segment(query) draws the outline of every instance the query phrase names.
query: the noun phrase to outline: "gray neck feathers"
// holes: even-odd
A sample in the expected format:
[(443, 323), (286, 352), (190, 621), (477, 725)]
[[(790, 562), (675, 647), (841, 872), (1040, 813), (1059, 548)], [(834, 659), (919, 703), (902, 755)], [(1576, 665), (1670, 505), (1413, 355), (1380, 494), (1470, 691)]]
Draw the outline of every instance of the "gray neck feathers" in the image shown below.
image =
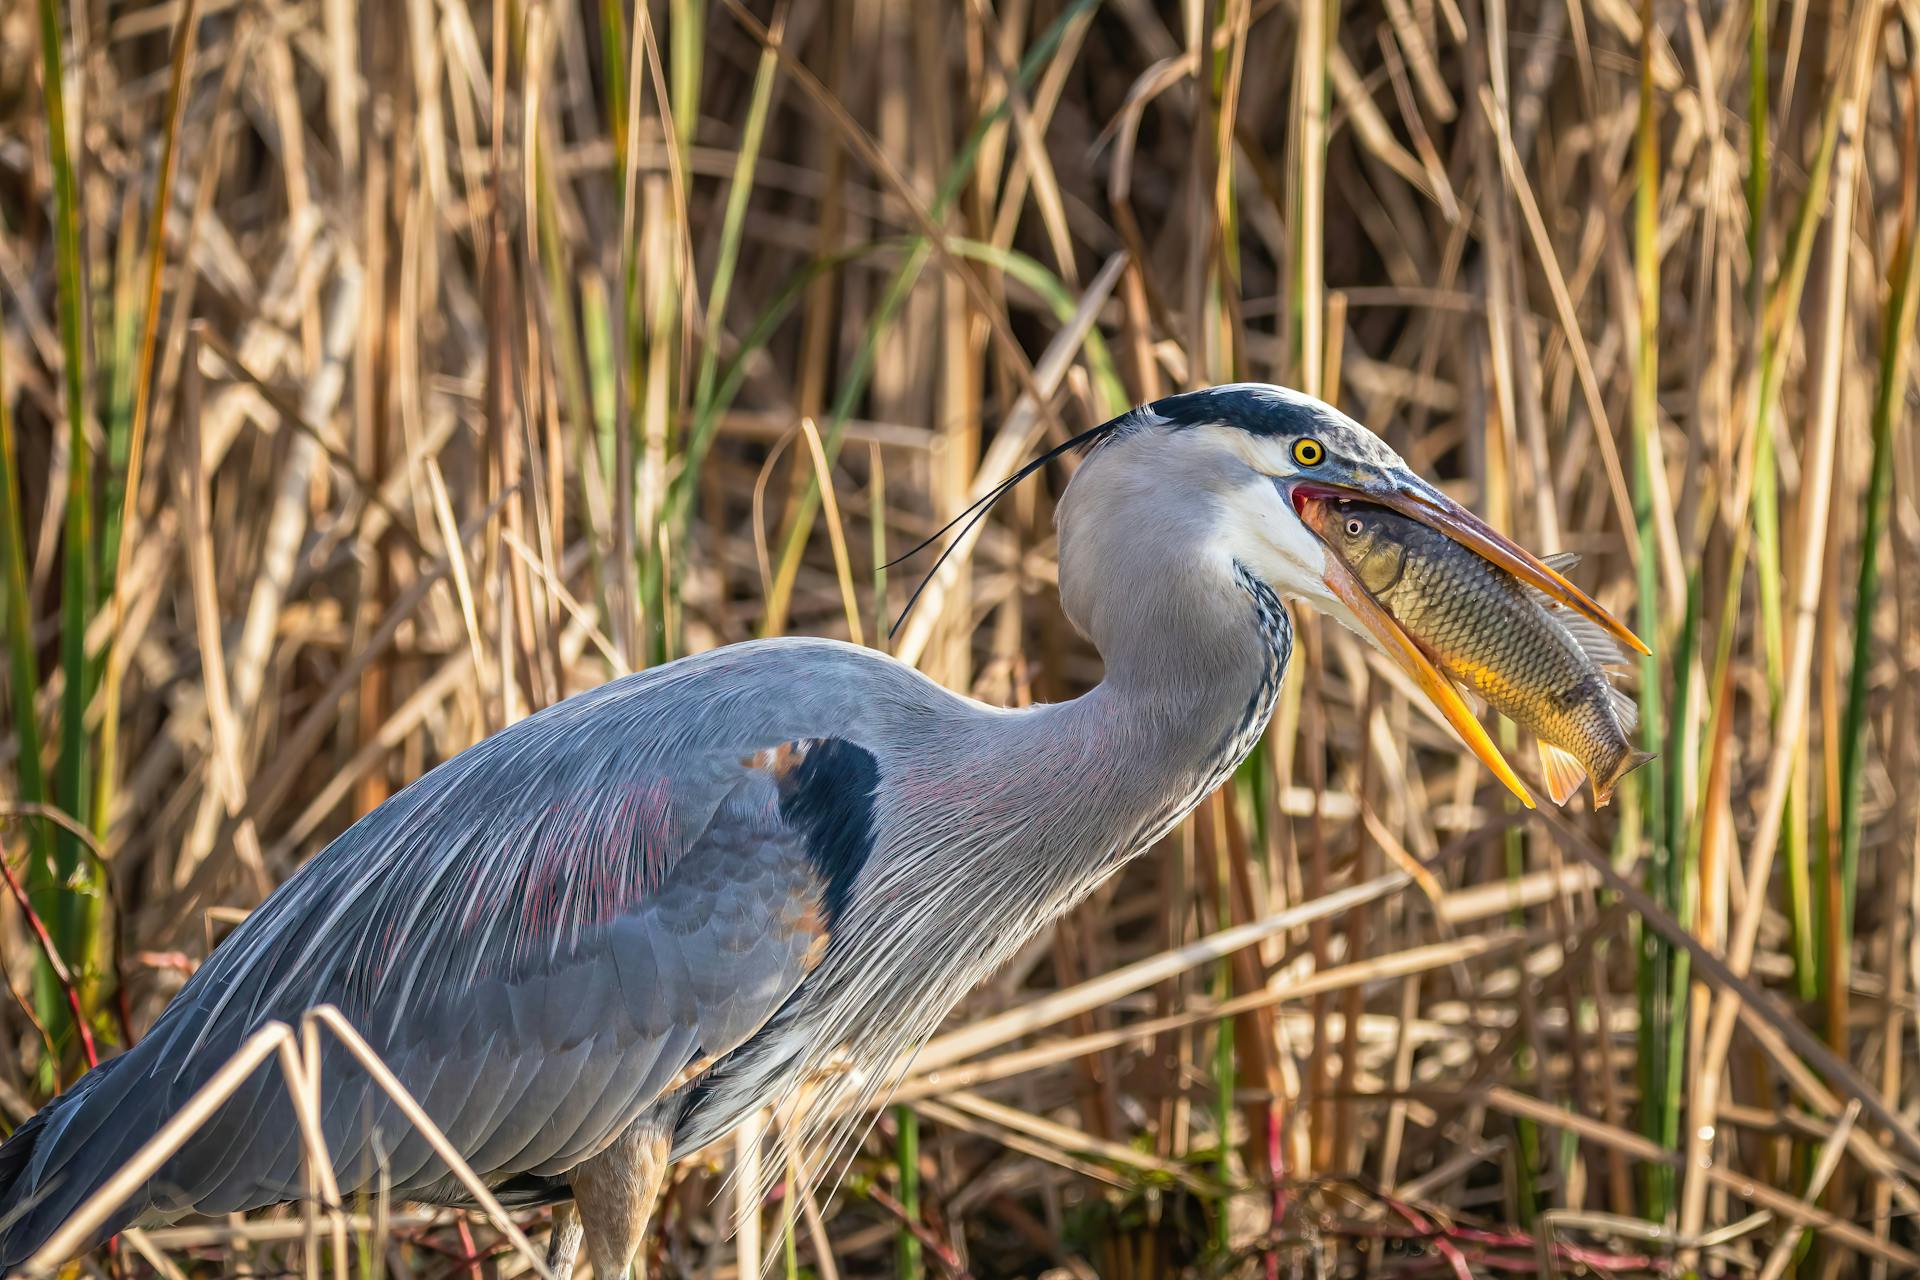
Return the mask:
[[(1142, 428), (1103, 445), (1088, 459), (1064, 496), (1059, 513), (1060, 600), (1070, 619), (1100, 650), (1106, 671), (1102, 684), (1070, 708), (1104, 726), (1123, 726), (1132, 747), (1128, 760), (1112, 762), (1127, 775), (1122, 788), (1149, 786), (1144, 773), (1176, 774), (1211, 766), (1225, 736), (1257, 712), (1263, 726), (1292, 644), (1285, 611), (1269, 588), (1232, 557), (1215, 531), (1220, 498), (1245, 480), (1236, 462), (1219, 453), (1165, 448), (1164, 433)], [(1236, 740), (1236, 761), (1252, 745)]]
[[(1216, 548), (1208, 509), (1173, 512), (1126, 490), (1147, 480), (1142, 467), (1106, 467), (1105, 448), (1082, 469), (1061, 508), (1061, 592), (1070, 617), (1099, 646), (1106, 668), (1103, 683), (1074, 701), (1015, 712), (985, 712), (957, 734), (949, 723), (894, 773), (879, 820), (885, 856), (869, 866), (851, 907), (887, 927), (845, 929), (812, 985), (831, 1033), (800, 1048), (818, 1066), (844, 1046), (858, 1054), (857, 1069), (826, 1088), (840, 1100), (884, 1089), (901, 1052), (924, 1041), (960, 996), (1130, 857), (1168, 831), (1235, 767), (1265, 730), (1292, 645), (1288, 616), (1270, 588)], [(836, 1149), (858, 1113), (822, 1102), (813, 1112), (810, 1144)]]

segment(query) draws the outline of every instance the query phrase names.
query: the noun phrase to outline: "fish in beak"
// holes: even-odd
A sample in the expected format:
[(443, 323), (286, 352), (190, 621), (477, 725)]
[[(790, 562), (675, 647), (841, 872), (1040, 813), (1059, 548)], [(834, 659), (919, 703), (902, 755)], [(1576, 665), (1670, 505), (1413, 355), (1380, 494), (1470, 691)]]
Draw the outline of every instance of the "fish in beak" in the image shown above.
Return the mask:
[(1336, 520), (1340, 502), (1357, 501), (1388, 508), (1431, 528), (1537, 592), (1548, 601), (1584, 619), (1631, 650), (1644, 654), (1650, 651), (1637, 636), (1550, 565), (1493, 528), (1429, 484), (1405, 471), (1351, 472), (1349, 482), (1299, 481), (1291, 485), (1290, 500), (1302, 520), (1327, 546), (1323, 582), (1372, 637), (1380, 649), (1413, 679), (1472, 751), (1529, 809), (1534, 799), (1482, 725), (1454, 682), (1441, 668), (1430, 645), (1409, 632), (1379, 601), (1335, 550), (1327, 521)]

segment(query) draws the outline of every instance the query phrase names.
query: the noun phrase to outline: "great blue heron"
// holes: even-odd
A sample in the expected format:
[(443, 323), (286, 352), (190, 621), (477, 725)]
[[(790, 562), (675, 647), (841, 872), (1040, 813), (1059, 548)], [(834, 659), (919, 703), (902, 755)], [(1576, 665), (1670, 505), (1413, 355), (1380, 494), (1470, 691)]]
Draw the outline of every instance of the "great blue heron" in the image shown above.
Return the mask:
[[(1630, 642), (1626, 629), (1551, 568), (1420, 479), (1377, 436), (1322, 402), (1278, 386), (1239, 384), (1164, 398), (1084, 434), (1087, 455), (1058, 506), (1059, 578), (1064, 612), (1101, 652), (1105, 678), (1081, 698), (1012, 712), (957, 695), (886, 655), (841, 643), (795, 638), (736, 644), (613, 681), (532, 715), (444, 763), (361, 819), (287, 880), (209, 958), (135, 1047), (90, 1072), (0, 1145), (0, 1272), (18, 1266), (258, 1027), (328, 1001), (342, 1008), (505, 1204), (576, 1202), (587, 1254), (602, 1278), (628, 1272), (666, 1168), (811, 1079), (882, 1079), (979, 978), (1177, 822), (1228, 775), (1265, 730), (1288, 662), (1293, 631), (1280, 597), (1297, 596), (1369, 637), (1412, 675), (1515, 794), (1527, 795), (1454, 690), (1302, 524), (1298, 506), (1314, 497), (1370, 501), (1413, 515)], [(117, 1214), (108, 1227), (257, 1208), (302, 1194), (301, 1141), (286, 1092), (265, 1066)], [(323, 1130), (342, 1190), (368, 1185), (376, 1162), (398, 1196), (457, 1203), (467, 1194), (350, 1057), (330, 1047), (323, 1056)]]

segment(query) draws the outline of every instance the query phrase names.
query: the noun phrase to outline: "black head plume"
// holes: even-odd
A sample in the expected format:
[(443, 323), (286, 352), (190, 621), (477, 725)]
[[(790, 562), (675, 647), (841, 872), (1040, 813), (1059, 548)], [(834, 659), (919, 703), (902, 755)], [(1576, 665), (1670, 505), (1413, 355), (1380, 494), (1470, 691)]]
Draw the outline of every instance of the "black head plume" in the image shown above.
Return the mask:
[(1036, 456), (921, 542), (882, 566), (889, 568), (908, 560), (940, 539), (958, 525), (962, 526), (922, 577), (889, 631), (889, 639), (894, 637), (935, 575), (971, 529), (988, 515), (996, 503), (1023, 480), (1052, 461), (1071, 451), (1091, 448), (1131, 423), (1137, 410), (1084, 431)]

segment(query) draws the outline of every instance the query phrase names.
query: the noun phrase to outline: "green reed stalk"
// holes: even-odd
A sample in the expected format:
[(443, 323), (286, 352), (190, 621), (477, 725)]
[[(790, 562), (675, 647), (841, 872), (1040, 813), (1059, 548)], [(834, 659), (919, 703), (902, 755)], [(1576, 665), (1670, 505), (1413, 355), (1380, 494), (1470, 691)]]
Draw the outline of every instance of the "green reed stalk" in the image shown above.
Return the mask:
[[(1839, 96), (1828, 103), (1818, 146), (1790, 232), (1780, 271), (1769, 289), (1765, 271), (1770, 146), (1767, 141), (1767, 0), (1754, 0), (1754, 21), (1760, 25), (1751, 45), (1750, 164), (1747, 186), (1751, 262), (1750, 309), (1758, 347), (1751, 390), (1753, 455), (1751, 513), (1736, 525), (1728, 575), (1721, 603), (1710, 689), (1724, 689), (1738, 633), (1746, 566), (1752, 539), (1761, 522), (1760, 507), (1771, 500), (1773, 477), (1771, 423), (1786, 364), (1781, 353), (1803, 292), (1814, 239), (1826, 201), (1839, 124)], [(1811, 906), (1810, 876), (1803, 856), (1796, 867), (1789, 856), (1789, 890), (1796, 922), (1795, 952), (1802, 996), (1813, 998), (1821, 922)], [(1707, 744), (1715, 743), (1726, 730), (1724, 719), (1731, 709), (1717, 704), (1711, 708)], [(1696, 829), (1704, 820), (1704, 813), (1696, 815)]]
[(1920, 309), (1920, 270), (1916, 270), (1914, 190), (1920, 182), (1920, 164), (1909, 149), (1904, 177), (1905, 191), (1900, 232), (1891, 275), (1891, 289), (1882, 339), (1872, 425), (1873, 452), (1857, 583), (1851, 672), (1843, 725), (1841, 789), (1841, 883), (1843, 898), (1839, 919), (1842, 936), (1836, 954), (1847, 955), (1856, 894), (1861, 829), (1861, 781), (1865, 761), (1873, 619), (1879, 591), (1879, 545), (1887, 524), (1892, 482), (1895, 425), (1900, 414), (1912, 351), (1916, 311)]
[[(1661, 462), (1657, 415), (1660, 254), (1658, 236), (1660, 151), (1651, 41), (1654, 25), (1651, 0), (1641, 0), (1642, 35), (1637, 135), (1634, 252), (1638, 330), (1632, 389), (1632, 428), (1634, 440), (1633, 504), (1642, 553), (1638, 567), (1637, 625), (1643, 636), (1658, 638), (1660, 621), (1652, 475)], [(1650, 1137), (1670, 1149), (1677, 1143), (1680, 1107), (1678, 1060), (1684, 1055), (1685, 1031), (1683, 969), (1670, 944), (1656, 939), (1641, 952), (1643, 1126)], [(1656, 758), (1636, 789), (1645, 814), (1649, 846), (1648, 887), (1657, 902), (1670, 912), (1679, 906), (1675, 880), (1679, 872), (1669, 837), (1664, 763)], [(1659, 663), (1651, 655), (1641, 658), (1641, 733), (1647, 750), (1660, 751), (1664, 735)], [(1662, 1219), (1672, 1201), (1674, 1184), (1671, 1170), (1660, 1167), (1647, 1170), (1648, 1217)]]
[[(1784, 624), (1782, 610), (1782, 576), (1778, 508), (1777, 470), (1771, 417), (1772, 396), (1764, 397), (1756, 427), (1751, 515), (1754, 540), (1755, 582), (1760, 611), (1760, 629), (1767, 682), (1770, 720), (1779, 719), (1784, 679)], [(1797, 955), (1802, 937), (1817, 955), (1813, 941), (1819, 926), (1809, 906), (1809, 864), (1804, 840), (1795, 837), (1804, 825), (1794, 815), (1800, 793), (1797, 773), (1789, 792), (1787, 813), (1782, 828), (1791, 904), (1795, 913), (1795, 947)], [(1762, 384), (1770, 380), (1779, 358), (1774, 342), (1768, 338), (1762, 354)], [(1811, 914), (1805, 919), (1799, 914), (1804, 908)]]
[[(640, 256), (633, 254), (628, 282), (630, 430), (640, 431), (642, 448), (659, 448), (666, 475), (674, 469), (674, 420), (680, 411), (685, 372), (682, 361), (683, 309), (694, 283), (690, 258), (683, 250), (689, 230), (684, 224), (691, 198), (689, 152), (698, 117), (704, 35), (703, 0), (670, 0), (666, 109), (671, 112), (673, 162), (668, 166), (669, 195), (666, 209), (636, 211), (647, 219), (666, 219), (672, 244), (649, 258), (645, 300), (640, 295)], [(658, 663), (676, 657), (679, 575), (671, 572), (680, 554), (666, 516), (670, 482), (647, 511), (652, 522), (634, 548), (646, 663)], [(646, 72), (638, 60), (642, 40), (632, 43), (636, 61), (629, 69), (635, 94)]]
[(606, 91), (606, 111), (614, 148), (613, 165), (616, 182), (620, 179), (626, 159), (627, 137), (627, 66), (622, 54), (628, 47), (628, 34), (621, 0), (601, 0), (600, 10)]
[(677, 147), (683, 173), (697, 125), (703, 66), (703, 51), (705, 27), (705, 0), (670, 0), (669, 79)]
[[(84, 717), (95, 684), (84, 637), (97, 601), (97, 555), (91, 446), (86, 432), (84, 291), (75, 172), (69, 148), (59, 16), (57, 0), (39, 0), (44, 112), (54, 190), (55, 267), (69, 451), (63, 554), (61, 661), (64, 680), (55, 781), (56, 802), (70, 814), (82, 818), (87, 812), (93, 756)], [(59, 950), (77, 971), (83, 969), (92, 953), (91, 938), (94, 872), (76, 836), (64, 830), (55, 836), (56, 855), (52, 873), (37, 863), (31, 878), (32, 899)], [(37, 972), (36, 997), (44, 1023), (60, 1038), (70, 1023), (50, 970), (43, 964)]]
[[(902, 1210), (909, 1222), (919, 1222), (921, 1213), (921, 1201), (919, 1167), (919, 1122), (917, 1113), (909, 1105), (899, 1105), (894, 1108), (897, 1127), (896, 1162), (899, 1181), (899, 1197)], [(918, 1236), (904, 1223), (896, 1234), (896, 1273), (900, 1280), (920, 1280), (924, 1275), (923, 1248)]]
[[(1229, 149), (1214, 158), (1225, 195), (1215, 206), (1218, 254), (1207, 262), (1207, 318), (1213, 329), (1213, 360), (1200, 350), (1190, 354), (1193, 360), (1211, 362), (1226, 379), (1238, 378), (1232, 299), (1237, 292), (1240, 269), (1239, 232), (1232, 195), (1233, 169), (1229, 120), (1223, 120), (1223, 99), (1231, 63), (1230, 47), (1217, 47), (1211, 60), (1207, 120), (1216, 140), (1226, 135)], [(1239, 1073), (1235, 1021), (1228, 1017), (1217, 1022), (1213, 1074), (1218, 1145), (1215, 1173), (1222, 1185), (1231, 1185), (1234, 1176), (1232, 1130)], [(1231, 842), (1223, 838), (1217, 841), (1215, 879), (1218, 886), (1217, 927), (1228, 928), (1233, 920)], [(1223, 1201), (1214, 1215), (1216, 1248), (1222, 1257), (1230, 1256), (1232, 1244), (1231, 1217)], [(1220, 961), (1215, 975), (1217, 999), (1228, 1000), (1235, 994), (1231, 961)], [(1241, 792), (1230, 780), (1218, 799), (1221, 806), (1235, 805)], [(1257, 1143), (1261, 1135), (1250, 1132), (1248, 1139)], [(1246, 1175), (1256, 1177), (1256, 1170), (1249, 1168)], [(1269, 1099), (1268, 1108), (1279, 1105)]]
[[(26, 535), (18, 468), (18, 449), (4, 377), (4, 361), (0, 361), (0, 573), (4, 573), (5, 595), (0, 600), (7, 631), (10, 681), (17, 748), (18, 795), (25, 804), (45, 804), (47, 795), (37, 712), (39, 682), (26, 569)], [(27, 824), (34, 868), (50, 867), (55, 856), (52, 823), (38, 822)]]
[[(137, 354), (132, 349), (137, 335), (132, 304), (119, 308), (113, 347), (109, 423), (108, 497), (100, 563), (108, 575), (112, 629), (103, 682), (96, 783), (90, 820), (96, 837), (104, 841), (108, 829), (117, 770), (122, 682), (126, 661), (116, 650), (124, 617), (125, 597), (121, 587), (130, 565), (129, 547), (123, 543), (123, 530), (135, 526), (155, 382), (168, 224), (184, 106), (199, 16), (198, 0), (187, 0), (180, 8), (171, 56), (160, 156), (145, 242), (144, 290), (138, 311)], [(98, 898), (89, 904), (92, 917), (98, 921)], [(132, 279), (131, 264), (122, 267), (121, 279)], [(123, 398), (130, 393), (131, 405), (123, 408)]]
[(797, 1183), (788, 1179), (786, 1211), (783, 1217), (783, 1244), (782, 1248), (784, 1273), (788, 1280), (800, 1280), (801, 1272), (798, 1260), (796, 1222), (800, 1212), (794, 1202), (798, 1194)]
[[(1781, 686), (1781, 637), (1777, 498), (1771, 418), (1777, 336), (1767, 320), (1767, 258), (1771, 167), (1770, 116), (1770, 0), (1753, 0), (1749, 44), (1749, 166), (1746, 184), (1750, 318), (1758, 345), (1752, 388), (1755, 428), (1753, 527), (1759, 539), (1759, 592), (1772, 714), (1776, 712)], [(1816, 985), (1815, 930), (1808, 863), (1803, 842), (1791, 841), (1786, 852), (1789, 912), (1797, 989), (1802, 999), (1813, 999)], [(1796, 832), (1801, 824), (1789, 821), (1785, 829)]]
[[(698, 128), (706, 28), (706, 0), (669, 0), (668, 78), (677, 166), (672, 178), (681, 188), (676, 199), (676, 220), (689, 208), (692, 195), (690, 152)], [(655, 660), (667, 660), (682, 651), (680, 595), (688, 544), (672, 515), (674, 490), (690, 493), (698, 480), (682, 459), (677, 480), (670, 477), (655, 516), (659, 526), (647, 539), (652, 549), (641, 566), (642, 598), (650, 612), (649, 634), (656, 638)], [(698, 292), (695, 270), (690, 256), (671, 273), (671, 283), (661, 289), (652, 340), (667, 349), (652, 367), (672, 369), (674, 392), (665, 429), (669, 476), (674, 474), (675, 431), (673, 427), (684, 386), (681, 334), (673, 324), (687, 298)], [(742, 153), (748, 176), (746, 183), (738, 183), (740, 159), (736, 160), (736, 186), (745, 189), (729, 195), (729, 213), (737, 198), (742, 214), (751, 191), (752, 160), (743, 142)], [(725, 303), (716, 313), (709, 298), (708, 334), (715, 337)], [(737, 257), (740, 225), (732, 226), (733, 245), (723, 242), (722, 254)], [(762, 130), (766, 107), (759, 103)], [(663, 532), (668, 546), (661, 547)]]
[[(1667, 903), (1675, 918), (1697, 932), (1701, 846), (1691, 835), (1698, 828), (1686, 819), (1683, 768), (1667, 767), (1650, 781), (1648, 790), (1665, 784), (1664, 825), (1657, 833), (1668, 863)], [(1683, 1102), (1689, 1093), (1686, 1075), (1692, 953), (1675, 947), (1671, 955), (1665, 1006), (1671, 1021), (1667, 1030), (1663, 1082), (1664, 1132), (1677, 1142)], [(1667, 667), (1675, 684), (1669, 705), (1674, 709), (1663, 746), (1661, 760), (1679, 761), (1698, 748), (1691, 740), (1689, 703), (1702, 617), (1702, 592), (1698, 573), (1689, 574), (1685, 615)], [(1643, 658), (1642, 678), (1656, 665)], [(1647, 465), (1660, 465), (1656, 456)]]
[[(1755, 415), (1751, 511), (1757, 592), (1760, 603), (1771, 717), (1778, 717), (1784, 678), (1784, 623), (1781, 612), (1782, 571), (1780, 564), (1777, 479), (1772, 421), (1785, 371), (1787, 338), (1802, 295), (1817, 232), (1825, 207), (1838, 137), (1840, 94), (1827, 103), (1822, 132), (1805, 192), (1796, 211), (1781, 276), (1766, 295), (1765, 311), (1756, 316), (1761, 342)], [(1809, 999), (1824, 984), (1820, 974), (1826, 953), (1824, 911), (1818, 908), (1822, 891), (1810, 874), (1805, 828), (1798, 811), (1804, 804), (1803, 778), (1795, 777), (1789, 791), (1781, 829), (1794, 922), (1797, 987)], [(1736, 613), (1745, 563), (1737, 557), (1728, 585), (1729, 604)], [(1754, 257), (1756, 273), (1764, 258)]]
[[(1513, 1119), (1517, 1142), (1514, 1162), (1516, 1222), (1525, 1227), (1531, 1224), (1542, 1206), (1538, 1190), (1541, 1146), (1539, 1127), (1529, 1118), (1522, 1116)], [(1517, 1040), (1509, 1060), (1515, 1082), (1522, 1087), (1532, 1087), (1537, 1077), (1536, 1065), (1541, 1059), (1541, 1051), (1524, 1022), (1517, 1030)], [(1510, 822), (1502, 836), (1504, 871), (1509, 882), (1517, 886), (1526, 868), (1526, 840), (1523, 824)], [(1519, 734), (1513, 723), (1503, 718), (1495, 728), (1500, 751), (1511, 760), (1518, 751)], [(1526, 910), (1516, 902), (1506, 913), (1510, 926), (1524, 928)], [(1506, 795), (1502, 800), (1505, 812), (1511, 815), (1520, 811), (1517, 799)]]
[[(754, 177), (765, 134), (779, 61), (773, 48), (761, 50), (724, 211), (717, 258), (705, 308), (706, 324), (695, 382), (693, 420), (680, 469), (670, 484), (661, 516), (663, 525), (671, 531), (675, 560), (684, 565), (689, 546), (692, 503), (719, 416), (714, 404), (726, 312), (744, 238), (746, 217), (754, 188)], [(784, 9), (772, 28), (777, 41), (783, 23)], [(677, 68), (681, 51), (677, 25), (674, 45)], [(648, 571), (656, 575), (661, 569), (656, 558), (649, 561)], [(674, 581), (682, 581), (685, 574), (675, 571)], [(649, 583), (648, 599), (658, 588)]]
[(134, 384), (140, 309), (137, 300), (138, 239), (128, 234), (119, 238), (115, 254), (110, 324), (95, 334), (104, 343), (106, 354), (99, 373), (107, 388), (101, 422), (107, 448), (101, 483), (104, 494), (98, 570), (111, 585), (122, 522), (125, 486), (128, 477), (134, 409)]
[[(609, 111), (616, 116), (614, 170), (622, 230), (617, 252), (617, 293), (610, 311), (615, 369), (625, 369), (624, 383), (616, 376), (616, 387), (635, 401), (624, 406), (614, 397), (613, 463), (608, 470), (613, 528), (614, 567), (602, 589), (620, 604), (610, 612), (617, 622), (616, 636), (628, 661), (644, 666), (643, 641), (637, 630), (643, 606), (637, 599), (633, 570), (643, 552), (635, 529), (640, 452), (636, 447), (637, 404), (644, 363), (638, 241), (640, 232), (640, 190), (635, 138), (647, 75), (642, 35), (636, 24), (645, 20), (646, 10), (635, 10), (636, 29), (629, 33), (619, 0), (606, 0), (602, 12), (608, 62), (622, 64), (619, 76), (609, 75)], [(613, 93), (616, 78), (621, 92)]]

